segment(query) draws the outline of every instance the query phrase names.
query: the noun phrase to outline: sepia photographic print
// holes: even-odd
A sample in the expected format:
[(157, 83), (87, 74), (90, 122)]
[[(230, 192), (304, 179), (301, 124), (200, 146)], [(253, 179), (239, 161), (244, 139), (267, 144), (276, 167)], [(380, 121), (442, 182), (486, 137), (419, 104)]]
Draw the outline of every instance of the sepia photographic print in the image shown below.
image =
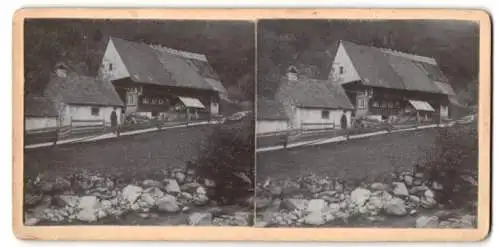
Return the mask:
[(24, 224), (29, 226), (48, 225), (191, 225), (250, 226), (253, 220), (253, 203), (247, 199), (253, 194), (254, 162), (253, 100), (254, 96), (254, 26), (252, 22), (225, 21), (204, 21), (29, 19), (24, 22), (24, 75), (25, 81), (24, 104)]
[(16, 237), (23, 239), (56, 240), (191, 240), (284, 241), (476, 241), (487, 237), (490, 229), (491, 89), (491, 20), (486, 12), (477, 10), (305, 9), (291, 11), (276, 9), (22, 9), (13, 16), (13, 226)]
[(257, 226), (270, 227), (375, 227), (398, 228), (477, 228), (478, 134), (477, 130), (479, 31), (477, 23), (464, 21), (388, 20), (367, 21), (348, 20), (265, 20), (258, 22), (258, 89), (256, 133), (257, 137), (256, 163), (257, 179)]

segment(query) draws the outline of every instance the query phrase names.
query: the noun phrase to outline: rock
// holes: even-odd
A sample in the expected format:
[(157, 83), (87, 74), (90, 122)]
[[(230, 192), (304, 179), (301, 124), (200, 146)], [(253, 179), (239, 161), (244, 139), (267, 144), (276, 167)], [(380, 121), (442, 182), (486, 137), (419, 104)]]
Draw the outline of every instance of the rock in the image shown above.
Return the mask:
[(328, 204), (322, 199), (313, 199), (308, 202), (307, 210), (305, 211), (312, 212), (321, 212), (327, 208), (328, 206)]
[(28, 206), (32, 206), (36, 205), (42, 200), (43, 196), (43, 194), (38, 194), (26, 193), (24, 196), (24, 204)]
[(328, 212), (331, 213), (335, 213), (339, 212), (342, 208), (340, 204), (338, 203), (332, 203), (328, 206), (329, 208)]
[(321, 212), (310, 212), (304, 219), (304, 223), (308, 224), (309, 225), (313, 225), (317, 226), (326, 224), (326, 220), (323, 216)]
[(422, 180), (418, 179), (414, 179), (413, 184), (413, 185), (418, 186), (422, 185), (423, 181), (422, 183)]
[(271, 197), (256, 197), (254, 200), (255, 208), (258, 209), (262, 209), (267, 207), (271, 203), (272, 199)]
[(212, 215), (211, 213), (203, 212), (204, 213), (199, 212), (195, 212), (188, 217), (188, 224), (191, 225), (203, 226), (204, 225), (212, 225)]
[(371, 184), (370, 188), (373, 190), (378, 191), (387, 191), (391, 189), (389, 185), (382, 183), (377, 182), (372, 184)]
[(384, 210), (387, 214), (392, 215), (399, 216), (403, 216), (407, 214), (407, 210), (406, 209), (404, 200), (401, 200), (403, 199), (396, 197), (394, 197), (384, 205)]
[(181, 192), (180, 196), (183, 198), (187, 199), (188, 200), (192, 200), (193, 198), (193, 197), (190, 193), (186, 192)]
[(79, 212), (76, 217), (78, 220), (86, 222), (93, 222), (97, 221), (98, 217), (97, 216), (97, 211), (91, 210), (83, 210)]
[(381, 216), (368, 216), (367, 219), (368, 220), (372, 222), (381, 222), (385, 221), (385, 218)]
[(270, 190), (270, 192), (272, 196), (276, 197), (280, 196), (283, 192), (283, 188), (279, 186), (273, 186)]
[(451, 222), (447, 221), (440, 221), (438, 227), (441, 228), (452, 228), (452, 226)]
[(156, 200), (150, 193), (143, 193), (138, 201), (143, 207), (150, 208), (154, 206), (155, 206), (156, 202), (157, 198)]
[(413, 184), (414, 180), (412, 176), (410, 175), (405, 175), (403, 179), (405, 184), (408, 186), (414, 185)]
[(410, 195), (408, 199), (410, 200), (408, 201), (414, 202), (412, 203), (418, 204), (420, 203), (420, 199), (419, 197), (414, 195)]
[(174, 176), (178, 183), (182, 183), (184, 182), (186, 177), (184, 173), (180, 172), (176, 172)]
[(409, 215), (414, 215), (418, 213), (416, 209), (412, 209), (409, 213)]
[(72, 207), (76, 207), (78, 206), (80, 202), (80, 198), (76, 196), (70, 195), (61, 195), (57, 198), (61, 201), (61, 205), (66, 206), (66, 205)]
[(157, 206), (159, 211), (167, 212), (171, 213), (180, 211), (180, 210), (179, 206), (175, 197), (171, 195), (165, 195), (157, 201)]
[(162, 188), (163, 186), (163, 184), (159, 181), (148, 179), (149, 180), (144, 180), (142, 183), (142, 187), (147, 189), (148, 188), (155, 188), (153, 187)]
[(428, 209), (433, 207), (436, 206), (437, 202), (435, 199), (431, 198), (429, 198), (425, 197), (421, 199), (420, 205), (424, 208)]
[(416, 221), (416, 227), (419, 228), (438, 228), (439, 224), (439, 218), (435, 216), (428, 217), (426, 216), (420, 216)]
[(203, 187), (201, 186), (196, 189), (196, 193), (200, 195), (206, 195), (207, 193), (206, 189)]
[(155, 200), (161, 199), (159, 198), (163, 197), (164, 193), (162, 190), (156, 187), (151, 187), (153, 188), (149, 188), (143, 191), (143, 194), (147, 194), (151, 195)]
[(204, 185), (208, 188), (212, 188), (216, 187), (216, 184), (214, 180), (208, 179), (204, 179)]
[(186, 212), (190, 210), (191, 209), (187, 206), (184, 206), (181, 210), (182, 212)]
[(335, 182), (335, 191), (339, 192), (343, 192), (344, 190), (344, 185), (337, 180)]
[(435, 181), (432, 183), (432, 189), (440, 191), (441, 190), (443, 190), (443, 186), (439, 183)]
[(405, 184), (401, 182), (393, 182), (394, 189), (393, 190), (393, 194), (397, 196), (408, 196), (409, 194), (408, 190)]
[(284, 209), (291, 211), (296, 210), (304, 210), (306, 209), (308, 205), (308, 201), (304, 199), (300, 199), (290, 198), (283, 200), (283, 201), (280, 206)]
[(92, 209), (93, 210), (98, 208), (101, 206), (97, 197), (93, 196), (84, 196), (80, 198), (79, 199), (78, 208), (82, 210), (88, 210)]
[(428, 199), (434, 199), (435, 195), (433, 191), (431, 190), (427, 190), (424, 192), (424, 196)]
[(422, 172), (416, 172), (414, 175), (414, 177), (418, 179), (422, 179), (424, 177), (424, 173)]
[(29, 217), (31, 218), (27, 218), (24, 223), (24, 225), (29, 226), (33, 226), (37, 225), (40, 221), (40, 219), (35, 217)]
[(428, 190), (428, 187), (424, 185), (418, 185), (420, 186), (415, 186), (411, 188), (409, 192), (412, 194), (418, 194), (424, 191)]
[(362, 188), (358, 188), (354, 190), (353, 190), (350, 195), (351, 201), (357, 205), (360, 206), (364, 205), (370, 197), (371, 193), (369, 190)]
[(142, 194), (143, 190), (141, 187), (134, 185), (127, 185), (122, 191), (122, 196), (131, 204), (135, 203), (140, 196)]
[(193, 202), (194, 204), (199, 206), (206, 205), (208, 203), (209, 199), (206, 195), (207, 194), (198, 194), (193, 197)]
[(168, 193), (180, 193), (181, 191), (181, 189), (177, 181), (178, 180), (172, 179), (166, 179), (164, 182), (166, 183), (165, 190)]
[(192, 194), (196, 193), (196, 190), (201, 186), (200, 184), (195, 182), (190, 182), (192, 183), (186, 183), (181, 186), (181, 191), (183, 192), (187, 192)]
[(102, 200), (101, 203), (102, 208), (107, 211), (108, 211), (114, 207), (114, 205), (112, 201), (110, 200)]

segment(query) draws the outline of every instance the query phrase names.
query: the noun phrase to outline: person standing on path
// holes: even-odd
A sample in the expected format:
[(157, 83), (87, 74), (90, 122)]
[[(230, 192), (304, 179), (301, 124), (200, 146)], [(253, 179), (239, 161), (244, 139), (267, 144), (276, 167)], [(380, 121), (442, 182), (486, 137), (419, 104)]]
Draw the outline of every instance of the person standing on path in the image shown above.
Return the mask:
[(120, 135), (118, 127), (118, 119), (116, 111), (116, 107), (114, 107), (110, 117), (111, 125), (113, 132), (116, 133), (117, 138)]

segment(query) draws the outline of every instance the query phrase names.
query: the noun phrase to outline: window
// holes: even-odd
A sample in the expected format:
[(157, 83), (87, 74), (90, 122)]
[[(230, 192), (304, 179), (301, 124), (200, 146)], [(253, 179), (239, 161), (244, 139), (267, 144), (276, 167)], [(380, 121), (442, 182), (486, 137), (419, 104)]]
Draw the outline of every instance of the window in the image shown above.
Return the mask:
[(344, 67), (342, 66), (340, 66), (339, 70), (340, 68), (340, 74), (343, 74), (344, 72)]
[(157, 104), (158, 102), (159, 101), (155, 98), (154, 97), (151, 101), (152, 104)]
[(112, 63), (109, 63), (108, 66), (110, 71), (114, 70), (113, 69)]
[(329, 115), (331, 115), (328, 113), (331, 113), (327, 110), (323, 110), (322, 109), (321, 114), (322, 119), (329, 119)]
[(127, 105), (136, 105), (137, 96), (136, 95), (132, 93), (128, 93), (127, 96)]
[(91, 115), (94, 116), (99, 116), (99, 110), (101, 110), (97, 107), (91, 107)]
[(373, 101), (373, 102), (372, 106), (375, 107), (379, 107), (379, 103), (377, 101)]
[(364, 98), (358, 98), (358, 108), (362, 109), (366, 108), (366, 99)]
[(147, 97), (143, 97), (142, 103), (145, 104), (149, 104), (149, 99)]
[(158, 98), (158, 104), (164, 104), (164, 100), (160, 98), (159, 100)]

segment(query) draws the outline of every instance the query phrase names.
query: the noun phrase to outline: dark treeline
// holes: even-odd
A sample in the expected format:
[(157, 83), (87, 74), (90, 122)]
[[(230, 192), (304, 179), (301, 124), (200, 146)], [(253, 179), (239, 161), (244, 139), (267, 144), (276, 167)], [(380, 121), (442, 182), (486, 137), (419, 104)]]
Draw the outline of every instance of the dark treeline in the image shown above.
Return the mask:
[(96, 76), (109, 36), (116, 36), (124, 39), (164, 45), (172, 48), (205, 54), (214, 69), (219, 75), (222, 82), (228, 90), (231, 96), (240, 100), (250, 100), (254, 98), (254, 26), (252, 22), (194, 21), (162, 21), (144, 20), (140, 21), (124, 20), (73, 20), (50, 19), (46, 20), (29, 20), (25, 22), (25, 77), (26, 93), (41, 93), (55, 64), (60, 61), (67, 62), (77, 68), (78, 72), (87, 75)]
[(401, 51), (435, 58), (455, 89), (460, 92), (477, 86), (473, 83), (477, 80), (478, 69), (479, 35), (478, 25), (469, 22), (451, 21), (358, 21), (336, 20), (329, 21), (307, 20), (288, 20), (284, 21), (259, 21), (258, 46), (259, 62), (258, 95), (268, 97), (272, 97), (277, 87), (277, 80), (291, 64), (296, 65), (301, 71), (309, 76), (322, 79), (326, 79), (337, 48), (337, 41), (346, 40), (359, 44), (389, 48)]

